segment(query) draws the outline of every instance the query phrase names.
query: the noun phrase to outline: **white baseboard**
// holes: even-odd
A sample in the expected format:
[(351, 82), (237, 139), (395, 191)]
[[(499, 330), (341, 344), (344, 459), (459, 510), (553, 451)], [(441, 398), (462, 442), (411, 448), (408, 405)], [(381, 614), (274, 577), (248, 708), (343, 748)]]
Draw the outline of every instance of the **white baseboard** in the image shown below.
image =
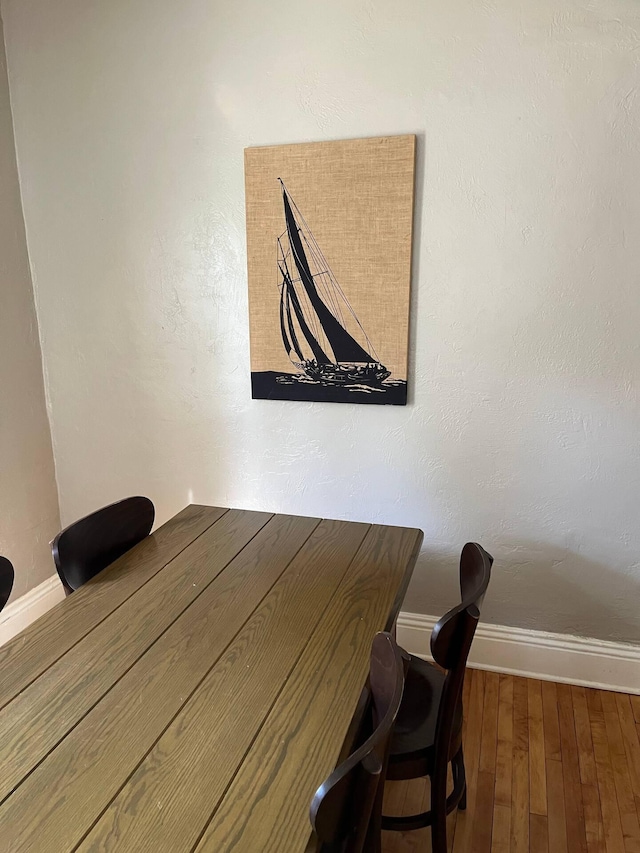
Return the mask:
[[(494, 671), (627, 693), (640, 694), (640, 646), (603, 641), (596, 639), (485, 624), (481, 622), (478, 627), (469, 657), (469, 666)], [(431, 616), (401, 612), (397, 624), (398, 642), (411, 653), (427, 659), (430, 655), (430, 634), (437, 619)]]
[(0, 646), (5, 643), (46, 612), (65, 597), (63, 588), (57, 573), (27, 593), (5, 607), (0, 614)]

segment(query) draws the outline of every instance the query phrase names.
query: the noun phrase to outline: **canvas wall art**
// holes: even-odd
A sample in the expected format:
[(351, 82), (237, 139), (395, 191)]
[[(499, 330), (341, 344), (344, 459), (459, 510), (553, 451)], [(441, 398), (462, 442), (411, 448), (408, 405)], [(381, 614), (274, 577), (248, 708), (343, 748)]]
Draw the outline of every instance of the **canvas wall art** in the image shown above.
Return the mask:
[(414, 181), (415, 136), (399, 136), (245, 149), (246, 214), (251, 353), (251, 384), (253, 399), (266, 399), (406, 405), (407, 396), (407, 363)]

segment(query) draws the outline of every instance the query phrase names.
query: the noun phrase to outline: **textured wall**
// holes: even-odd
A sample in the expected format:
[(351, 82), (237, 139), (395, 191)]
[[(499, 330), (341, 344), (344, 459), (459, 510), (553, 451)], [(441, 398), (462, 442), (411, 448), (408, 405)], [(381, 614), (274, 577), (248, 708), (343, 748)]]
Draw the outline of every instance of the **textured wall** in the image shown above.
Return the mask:
[[(639, 391), (640, 148), (640, 6), (632, 0), (488, 0), (304, 1), (122, 0), (3, 0), (25, 214), (48, 377), (63, 520), (130, 492), (147, 492), (157, 503), (161, 520), (190, 500), (420, 526), (425, 530), (425, 547), (406, 608), (436, 614), (453, 600), (456, 557), (464, 540), (478, 539), (497, 556), (496, 571), (484, 613), (489, 621), (638, 642), (640, 431)], [(410, 132), (419, 133), (412, 341), (413, 396), (406, 409), (250, 401), (242, 154), (244, 146)]]
[(45, 403), (41, 355), (28, 259), (15, 153), (1, 20), (0, 21), (0, 553), (13, 561), (16, 576), (12, 598), (18, 597), (51, 575), (54, 568), (48, 543), (60, 527), (51, 441)]

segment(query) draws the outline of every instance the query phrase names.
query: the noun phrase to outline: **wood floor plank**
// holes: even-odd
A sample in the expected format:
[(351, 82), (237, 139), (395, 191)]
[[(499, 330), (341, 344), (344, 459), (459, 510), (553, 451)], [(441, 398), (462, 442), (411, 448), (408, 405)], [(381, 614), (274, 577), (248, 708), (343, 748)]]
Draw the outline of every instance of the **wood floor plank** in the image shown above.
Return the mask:
[(640, 817), (640, 741), (634, 719), (632, 706), (628, 695), (617, 693), (615, 697), (625, 748), (637, 813)]
[(453, 849), (454, 853), (466, 853), (472, 849), (473, 827), (476, 817), (476, 812), (478, 789), (478, 778), (484, 705), (485, 674), (482, 670), (473, 669), (472, 674), (469, 702), (469, 716), (464, 733), (465, 764), (467, 783), (467, 809), (457, 815)]
[[(136, 662), (236, 555), (269, 521), (270, 514), (230, 510), (171, 562), (170, 569), (155, 574), (141, 590), (128, 598), (121, 606), (13, 700), (0, 713), (0, 799), (4, 799)], [(29, 730), (33, 735), (25, 740), (24, 730)], [(215, 553), (210, 552), (215, 542)]]
[(472, 845), (469, 849), (476, 853), (491, 853), (492, 839), (493, 812), (495, 781), (495, 776), (493, 772), (479, 770), (477, 778), (477, 788), (474, 819), (472, 831)]
[(492, 833), (492, 840), (491, 853), (510, 853), (511, 835), (511, 811), (509, 807), (496, 804), (493, 810)]
[[(541, 688), (544, 721), (553, 719), (550, 697), (559, 697), (562, 704), (561, 717), (555, 716), (558, 727), (558, 742), (562, 730), (565, 755), (571, 752), (571, 715), (568, 709), (572, 705), (575, 737), (575, 745), (569, 779), (579, 777), (579, 796), (583, 815), (587, 853), (634, 853), (638, 849), (634, 833), (624, 832), (625, 818), (620, 816), (621, 811), (633, 816), (632, 800), (637, 782), (637, 771), (635, 760), (640, 753), (638, 733), (630, 696), (571, 686), (567, 687), (543, 681)], [(568, 843), (565, 810), (566, 782), (561, 759), (547, 758), (556, 753), (552, 737), (548, 740), (545, 729), (547, 816), (530, 813), (528, 853), (574, 853), (574, 837)], [(491, 853), (512, 853), (514, 846), (511, 808), (498, 804), (494, 799), (492, 813)], [(485, 836), (472, 833), (458, 849), (478, 853), (486, 849)], [(476, 807), (484, 813), (488, 807), (483, 793), (487, 788), (486, 780), (479, 771)], [(614, 771), (614, 762), (623, 759), (622, 770)], [(490, 692), (485, 675), (485, 707)], [(476, 830), (482, 830), (482, 822), (476, 813)], [(517, 787), (518, 769), (513, 772), (513, 785)], [(535, 683), (527, 682), (528, 691), (535, 691)], [(517, 731), (511, 743), (522, 741)], [(469, 700), (469, 716), (473, 716), (473, 703)], [(531, 703), (529, 703), (529, 727), (531, 731)], [(383, 844), (383, 853), (396, 853), (389, 850)], [(419, 848), (422, 853), (430, 850), (430, 846)], [(516, 686), (516, 706), (519, 700)], [(404, 848), (399, 848), (397, 853), (404, 853)], [(486, 731), (486, 720), (481, 731)]]
[(511, 809), (512, 793), (513, 733), (513, 686), (514, 680), (513, 676), (501, 674), (499, 680), (498, 732), (497, 737), (495, 803)]
[(530, 810), (529, 767), (528, 694), (527, 679), (514, 676), (513, 697), (513, 764), (511, 818), (511, 845), (513, 853), (529, 853), (529, 816)]
[(640, 695), (631, 695), (630, 700), (632, 707), (636, 724), (640, 725)]
[(602, 690), (601, 695), (606, 734), (609, 748), (624, 842), (627, 853), (640, 853), (640, 828), (631, 778), (627, 762), (627, 756), (618, 713), (618, 709), (614, 693)]
[(587, 700), (587, 704), (591, 721), (594, 716), (603, 720), (604, 722), (601, 695), (601, 691), (598, 689), (589, 689), (585, 691)]
[(571, 692), (574, 714), (574, 719), (581, 780), (583, 785), (597, 787), (597, 778), (590, 723), (585, 687), (571, 686)]
[(528, 679), (521, 677), (513, 676), (513, 746), (514, 750), (520, 750), (526, 753), (529, 747), (529, 729), (528, 706)]
[(498, 731), (498, 717), (500, 678), (498, 673), (486, 672), (485, 679), (480, 756), (476, 813), (472, 832), (474, 848), (479, 852), (491, 853), (493, 814)]
[(543, 706), (543, 720), (545, 744), (545, 756), (547, 760), (562, 760), (560, 740), (557, 697), (557, 686), (554, 682), (546, 681), (542, 681), (541, 686)]
[(605, 846), (604, 829), (600, 804), (600, 797), (597, 785), (586, 785), (582, 784), (582, 796), (585, 819), (585, 830), (587, 845), (588, 853), (606, 853)]
[[(409, 785), (408, 781), (387, 781), (385, 785), (383, 805), (383, 813), (389, 815), (401, 815), (405, 813), (404, 806)], [(382, 845), (384, 853), (401, 853), (402, 833), (389, 831), (382, 831)]]
[(564, 797), (564, 786), (562, 762), (558, 760), (548, 759), (546, 765), (548, 812), (548, 825), (549, 853), (571, 853), (568, 849), (566, 819)]
[(465, 725), (468, 720), (470, 697), (471, 677), (472, 670), (466, 667), (462, 693), (463, 709), (463, 721)]
[(617, 705), (614, 692), (601, 690), (600, 695), (610, 754), (620, 759), (626, 759), (626, 752), (620, 724)]
[[(408, 789), (408, 781), (392, 781), (388, 780), (385, 782), (383, 806), (383, 813), (390, 815), (399, 815), (403, 814), (405, 801)], [(390, 833), (395, 837), (396, 833)]]
[[(55, 750), (25, 779), (19, 788), (0, 808), (0, 835), (8, 851), (38, 849), (39, 840), (46, 839), (49, 851), (67, 851), (73, 849), (118, 791), (123, 782), (138, 765), (281, 575), (287, 565), (317, 525), (318, 520), (279, 516), (263, 528), (143, 656), (67, 736)], [(218, 563), (217, 551), (211, 551), (208, 558), (215, 567)], [(59, 786), (59, 779), (65, 779), (64, 787)]]
[(606, 731), (600, 691), (590, 690), (587, 694), (587, 698), (596, 766), (606, 853), (625, 853), (625, 848), (622, 827), (610, 754)]
[(570, 686), (566, 684), (559, 684), (557, 688), (560, 734), (561, 742), (567, 836), (567, 840), (570, 853), (586, 853), (586, 839), (579, 764), (572, 696)]
[[(529, 736), (530, 810), (531, 814), (547, 815), (547, 804), (544, 731), (543, 720), (543, 707), (541, 682), (533, 679), (528, 679), (528, 712)], [(537, 821), (535, 826), (541, 826), (542, 822)]]
[[(77, 853), (95, 853), (120, 850), (191, 851), (212, 811), (226, 789), (287, 678), (348, 569), (367, 532), (369, 526), (332, 522), (322, 522), (192, 696), (79, 847)], [(162, 821), (157, 820), (156, 809), (162, 807)], [(191, 792), (187, 799), (180, 794), (187, 790)]]
[(193, 505), (187, 507), (85, 585), (50, 610), (17, 636), (0, 647), (0, 709), (9, 702), (112, 613), (124, 602), (224, 515), (226, 510), (221, 508)]
[(479, 770), (490, 773), (495, 775), (497, 743), (498, 723), (499, 674), (492, 672), (485, 672), (485, 684), (483, 718), (481, 738), (481, 748)]
[[(638, 849), (635, 827), (634, 795), (640, 764), (637, 760), (640, 745), (631, 696), (542, 681), (541, 694), (547, 799), (547, 816), (530, 812), (528, 846), (520, 845), (531, 853), (572, 853), (581, 846), (573, 826), (568, 840), (565, 797), (575, 814), (577, 800), (582, 814), (587, 853), (636, 853)], [(484, 800), (482, 779), (486, 771), (478, 770), (474, 831), (466, 833), (464, 814), (461, 821), (463, 835), (459, 837), (456, 853), (479, 853), (487, 849), (485, 827), (480, 816), (492, 807), (491, 853), (510, 853), (517, 849), (517, 836), (512, 825), (512, 806), (518, 798), (518, 780), (523, 773), (519, 773), (516, 743), (523, 743), (522, 688), (515, 679), (515, 710), (507, 686), (512, 680), (510, 676), (502, 676), (502, 694), (498, 693), (498, 729), (510, 742), (514, 763), (511, 774), (513, 798), (508, 806)], [(540, 719), (540, 704), (536, 709), (537, 681), (527, 681), (527, 717), (529, 732), (528, 753), (531, 760), (533, 742), (539, 739), (539, 734), (532, 737), (532, 719)], [(512, 722), (515, 716), (515, 733), (505, 725), (504, 706), (509, 709)], [(491, 706), (490, 689), (485, 673), (484, 710)], [(486, 760), (482, 740), (489, 728), (485, 719), (482, 728), (480, 762)], [(470, 691), (468, 704), (469, 718), (473, 717), (474, 707)], [(563, 772), (563, 755), (568, 761), (569, 769)], [(500, 752), (500, 735), (498, 735), (496, 755)], [(575, 789), (567, 793), (567, 781)], [(397, 853), (389, 850), (383, 844), (383, 853)], [(422, 853), (430, 850), (430, 846), (419, 848)], [(553, 733), (548, 737), (547, 720)], [(500, 719), (500, 699), (504, 715)], [(553, 734), (554, 720), (558, 738)], [(496, 792), (500, 784), (496, 778)]]
[(208, 826), (197, 848), (198, 853), (253, 849), (266, 853), (303, 850), (307, 840), (309, 803), (315, 790), (335, 765), (339, 752), (337, 744), (345, 734), (368, 670), (372, 636), (385, 622), (397, 589), (416, 557), (422, 540), (422, 533), (401, 528), (382, 528), (374, 525), (365, 539), (335, 600), (341, 605), (327, 609), (314, 633), (308, 652), (300, 658)]
[(530, 851), (537, 853), (548, 853), (548, 820), (546, 815), (530, 814), (530, 827), (529, 831), (530, 837)]
[[(431, 848), (431, 831), (429, 827), (418, 830), (396, 833), (398, 837), (396, 849), (398, 853), (424, 853)], [(407, 790), (403, 808), (406, 814), (415, 814), (427, 810), (429, 806), (426, 800), (428, 785), (427, 779), (408, 780), (407, 785)]]

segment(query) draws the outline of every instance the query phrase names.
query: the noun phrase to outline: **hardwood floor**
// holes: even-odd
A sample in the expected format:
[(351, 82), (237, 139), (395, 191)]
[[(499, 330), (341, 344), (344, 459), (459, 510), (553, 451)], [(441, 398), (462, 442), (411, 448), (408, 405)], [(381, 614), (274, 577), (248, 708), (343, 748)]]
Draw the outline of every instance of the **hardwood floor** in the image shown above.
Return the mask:
[[(475, 670), (468, 670), (464, 686), (466, 768), (469, 788), (467, 811), (450, 814), (448, 825), (448, 848), (451, 853), (640, 853), (640, 697)], [(417, 812), (428, 808), (428, 780), (388, 783), (385, 792), (385, 812), (392, 814)], [(429, 828), (409, 833), (383, 832), (383, 853), (428, 853), (431, 849)]]

